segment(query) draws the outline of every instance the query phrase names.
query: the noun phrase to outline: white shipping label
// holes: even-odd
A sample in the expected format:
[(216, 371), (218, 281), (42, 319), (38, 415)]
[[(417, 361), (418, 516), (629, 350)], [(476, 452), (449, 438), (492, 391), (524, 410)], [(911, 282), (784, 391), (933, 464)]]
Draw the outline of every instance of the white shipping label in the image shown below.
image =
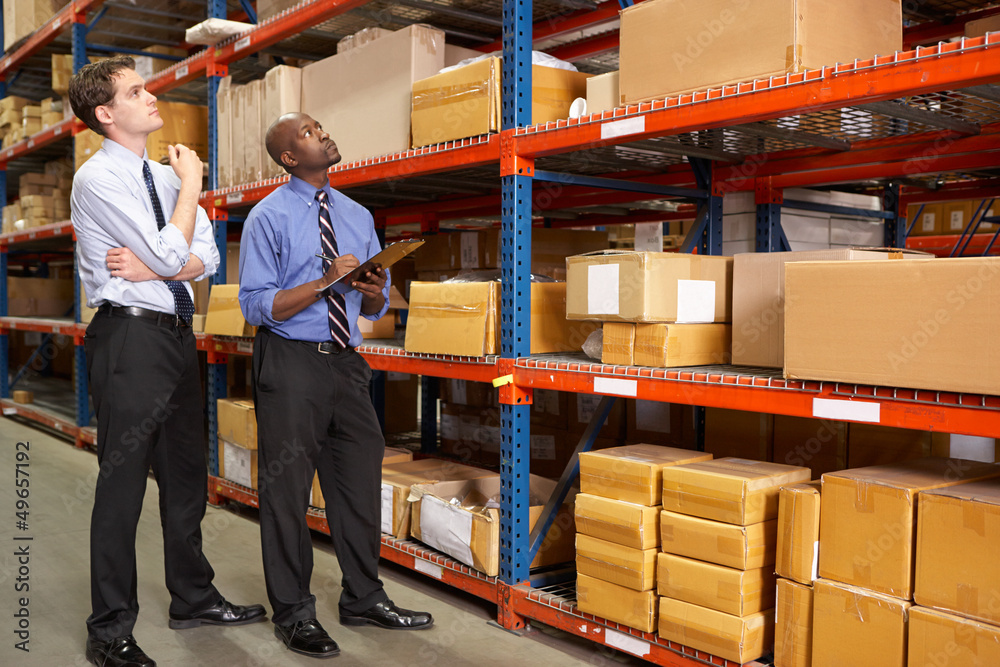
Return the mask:
[(640, 115), (635, 117), (627, 118), (622, 120), (603, 123), (601, 127), (601, 136), (602, 140), (623, 136), (644, 132), (645, 130), (645, 116)]
[(935, 213), (924, 213), (922, 217), (922, 232), (933, 232), (935, 229), (936, 216)]
[(880, 404), (875, 402), (813, 398), (813, 416), (819, 418), (876, 423), (880, 423)]
[(677, 323), (713, 323), (715, 316), (715, 302), (716, 294), (714, 281), (698, 280), (678, 280), (677, 291)]
[(635, 425), (638, 430), (667, 434), (671, 433), (670, 416), (671, 404), (657, 401), (636, 400), (634, 405), (635, 413)]
[(607, 628), (605, 632), (605, 642), (607, 646), (618, 649), (637, 656), (643, 657), (649, 654), (650, 648), (649, 642), (640, 639), (624, 633)]
[(431, 495), (421, 496), (420, 519), (421, 540), (428, 545), (450, 555), (466, 565), (473, 566), (471, 547), (471, 538), (473, 515), (464, 509), (453, 506)]
[(224, 451), (224, 462), (225, 478), (231, 481), (246, 487), (253, 487), (252, 472), (252, 457), (256, 452), (242, 448), (234, 444), (223, 441)]
[(460, 235), (460, 267), (464, 269), (467, 268), (479, 268), (479, 249), (478, 242), (479, 236), (478, 232), (462, 232)]
[(452, 402), (459, 404), (466, 405), (468, 404), (467, 395), (467, 384), (465, 380), (457, 379), (451, 379), (450, 382), (451, 398)]
[(952, 211), (950, 215), (950, 230), (964, 230), (964, 212), (960, 210), (957, 211)]
[(606, 314), (619, 315), (619, 265), (615, 264), (605, 264), (588, 266), (588, 314)]
[(593, 386), (596, 393), (630, 397), (634, 398), (637, 394), (637, 381), (615, 378), (595, 377)]
[(555, 437), (551, 435), (532, 435), (530, 438), (531, 458), (539, 460), (555, 460), (556, 456), (555, 441)]
[(651, 223), (635, 223), (634, 249), (638, 252), (663, 252), (663, 223), (657, 222)]
[(393, 486), (386, 484), (381, 484), (381, 532), (388, 534), (393, 534)]

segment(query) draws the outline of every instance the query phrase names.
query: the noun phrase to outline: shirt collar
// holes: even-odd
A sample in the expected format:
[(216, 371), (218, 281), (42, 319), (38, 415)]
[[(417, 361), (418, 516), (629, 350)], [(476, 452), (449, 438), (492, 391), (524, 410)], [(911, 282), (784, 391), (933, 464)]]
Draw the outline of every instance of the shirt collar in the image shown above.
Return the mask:
[[(308, 205), (310, 205), (315, 202), (317, 190), (316, 187), (291, 174), (289, 181), (289, 188), (297, 195)], [(328, 182), (322, 189), (326, 192), (329, 202), (333, 202), (333, 191)]]
[(142, 164), (148, 159), (148, 154), (145, 149), (141, 158), (133, 152), (109, 138), (105, 137), (103, 147), (115, 161), (124, 166), (124, 168), (131, 171), (134, 170), (141, 175)]

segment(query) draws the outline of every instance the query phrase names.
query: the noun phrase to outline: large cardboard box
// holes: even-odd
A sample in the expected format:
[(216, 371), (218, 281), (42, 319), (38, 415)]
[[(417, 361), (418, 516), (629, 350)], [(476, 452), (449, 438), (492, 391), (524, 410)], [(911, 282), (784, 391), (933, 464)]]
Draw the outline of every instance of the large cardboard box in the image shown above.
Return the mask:
[(435, 459), (422, 459), (414, 461), (391, 463), (384, 463), (382, 469), (381, 498), (381, 532), (390, 534), (397, 538), (404, 539), (410, 537), (411, 517), (411, 502), (409, 498), (411, 487), (415, 484), (449, 480), (473, 479), (478, 477), (493, 476), (493, 472), (467, 466), (447, 460)]
[[(412, 519), (411, 532), (414, 538), (457, 559), (461, 562), (490, 576), (497, 576), (499, 572), (499, 504), (501, 485), (499, 474), (475, 479), (416, 484), (410, 489)], [(562, 563), (573, 559), (575, 533), (572, 523), (572, 498), (571, 494), (548, 532), (536, 557), (531, 563), (532, 567)], [(529, 510), (529, 531), (540, 518), (544, 505), (555, 489), (557, 482), (532, 475), (529, 480), (531, 503)]]
[(217, 284), (211, 286), (208, 311), (205, 326), (205, 333), (226, 336), (254, 336), (255, 328), (247, 323), (242, 313), (238, 298), (239, 284)]
[(684, 449), (694, 450), (696, 446), (694, 427), (694, 413), (691, 406), (638, 399), (625, 400), (626, 426), (625, 438), (627, 444), (647, 443)]
[(932, 432), (859, 423), (851, 423), (847, 425), (848, 433), (848, 454), (846, 467), (857, 468), (901, 462), (907, 460), (926, 457), (932, 454)]
[(656, 577), (658, 594), (667, 597), (738, 616), (745, 616), (774, 608), (776, 579), (772, 567), (765, 567), (748, 570), (741, 570), (661, 552), (657, 561)]
[(777, 519), (746, 526), (738, 526), (663, 510), (661, 514), (661, 550), (665, 552), (743, 570), (757, 569), (771, 565), (775, 562)]
[(412, 25), (376, 40), (303, 67), (301, 110), (319, 121), (331, 134), (337, 145), (345, 163), (407, 150), (410, 146), (411, 88), (415, 82), (437, 73), (444, 66), (445, 36), (443, 32), (425, 25)]
[(742, 664), (759, 658), (771, 651), (774, 635), (774, 608), (743, 617), (736, 616), (667, 597), (661, 597), (659, 608), (659, 637)]
[(634, 364), (638, 366), (666, 367), (668, 368), (720, 364), (727, 364), (730, 360), (731, 327), (727, 324), (673, 324), (651, 323), (653, 324), (635, 324)]
[(389, 434), (413, 432), (418, 429), (418, 397), (420, 385), (420, 376), (390, 371), (386, 373), (385, 392), (385, 407), (384, 421), (385, 432)]
[(586, 575), (577, 574), (577, 608), (582, 612), (587, 613), (645, 632), (655, 632), (657, 627), (657, 596), (655, 590), (636, 591)]
[(1000, 551), (1000, 481), (990, 480), (930, 491), (921, 492), (918, 497), (916, 558), (914, 600), (921, 606), (942, 609), (987, 622), (1000, 624), (1000, 574), (996, 566), (997, 555)]
[[(260, 181), (263, 177), (264, 159), (269, 157), (263, 147), (264, 139), (262, 130), (263, 94), (264, 87), (263, 80), (257, 79), (237, 88), (235, 102), (240, 108), (239, 112), (241, 132), (238, 144), (243, 156), (239, 163), (242, 169), (236, 173), (237, 183), (242, 184)], [(236, 142), (232, 148), (237, 149)]]
[(913, 574), (916, 521), (916, 497), (919, 492), (1000, 477), (1000, 465), (956, 459), (925, 458), (892, 465), (847, 470), (823, 475), (820, 524), (820, 553), (819, 576), (905, 599), (911, 599), (913, 592)]
[(779, 496), (777, 551), (775, 570), (778, 575), (810, 586), (818, 576), (820, 515), (821, 503), (821, 481), (804, 484), (794, 484), (781, 488)]
[(242, 114), (237, 103), (237, 87), (232, 82), (232, 76), (227, 76), (220, 79), (216, 96), (217, 122), (217, 186), (223, 188), (238, 184), (237, 175), (242, 172), (243, 152), (239, 139), (242, 126)]
[(39, 28), (65, 5), (61, 0), (10, 0), (3, 3), (3, 24), (4, 42), (3, 51), (8, 52), (18, 42)]
[(222, 439), (246, 449), (257, 450), (257, 426), (254, 401), (247, 399), (238, 399), (225, 398), (217, 400), (218, 436)]
[(910, 602), (857, 587), (820, 579), (814, 583), (812, 666), (817, 667), (906, 667), (907, 623)]
[(621, 102), (619, 83), (621, 74), (617, 71), (594, 76), (586, 80), (586, 92), (587, 114), (594, 114), (613, 109), (619, 106)]
[(575, 509), (575, 523), (578, 533), (616, 543), (636, 549), (647, 549), (660, 547), (659, 535), (660, 507), (648, 507), (627, 502), (585, 493), (581, 493), (576, 496)]
[(219, 459), (219, 473), (220, 477), (252, 489), (258, 489), (258, 452), (254, 449), (245, 448), (219, 438), (219, 445), (221, 452)]
[[(567, 400), (568, 406), (567, 428), (571, 433), (578, 434), (584, 433), (597, 412), (601, 401), (605, 397), (597, 394), (576, 393), (569, 395)], [(599, 433), (602, 438), (619, 439), (625, 433), (625, 425), (626, 401), (618, 398), (611, 407), (607, 417)]]
[[(1000, 394), (1000, 351), (1000, 330), (994, 324), (1000, 315), (1000, 258), (949, 258), (929, 260), (789, 263), (786, 267), (786, 298), (797, 305), (786, 312), (785, 377), (793, 378), (989, 394)], [(971, 350), (987, 350), (987, 354), (967, 354)]]
[(208, 108), (204, 106), (158, 100), (156, 106), (164, 123), (163, 127), (148, 136), (146, 145), (149, 158), (155, 161), (159, 161), (168, 156), (168, 146), (180, 143), (194, 151), (205, 162), (208, 158)]
[(965, 24), (965, 37), (980, 37), (984, 36), (989, 32), (1000, 31), (1000, 17), (996, 16), (987, 17), (987, 18), (970, 21)]
[(613, 321), (698, 323), (731, 321), (732, 258), (681, 254), (626, 251), (606, 251), (566, 257), (567, 279), (567, 318)]
[[(910, 235), (916, 236), (933, 235), (942, 234), (944, 226), (943, 219), (943, 205), (939, 204), (926, 204), (920, 205), (914, 204), (909, 206), (907, 213), (907, 221), (908, 225), (912, 224)], [(919, 212), (920, 214), (919, 219), (913, 222)]]
[(778, 518), (778, 495), (781, 486), (810, 480), (810, 471), (806, 468), (734, 458), (724, 458), (663, 469), (663, 485), (662, 506), (667, 510), (743, 526)]
[(582, 492), (651, 507), (660, 505), (664, 470), (670, 467), (688, 463), (711, 460), (711, 455), (701, 452), (644, 444), (638, 444), (580, 453), (580, 487)]
[[(261, 123), (261, 144), (268, 128), (283, 114), (300, 111), (302, 92), (302, 69), (285, 65), (279, 65), (268, 70), (263, 80)], [(262, 153), (262, 177), (266, 179), (281, 176), (286, 172), (268, 155), (264, 145)]]
[[(568, 428), (569, 402), (569, 393), (551, 390), (534, 389), (531, 407), (531, 421), (532, 425), (546, 426), (557, 429), (564, 429)], [(491, 397), (495, 403), (497, 396), (497, 392), (491, 385), (483, 383), (473, 383), (488, 387), (492, 392)]]
[(909, 621), (907, 663), (908, 667), (925, 667), (929, 665), (966, 665), (980, 667), (1000, 664), (1000, 627), (938, 611), (915, 606), (909, 610)]
[(808, 467), (812, 472), (812, 479), (820, 478), (822, 474), (848, 468), (848, 424), (844, 422), (809, 418), (774, 415), (774, 438), (773, 461), (785, 464)]
[[(414, 256), (414, 266), (418, 272), (441, 272), (459, 269), (501, 269), (501, 229), (488, 229), (443, 233), (425, 237), (425, 244)], [(553, 273), (558, 268), (565, 276), (566, 256), (606, 249), (608, 242), (608, 233), (603, 231), (533, 228), (531, 234), (531, 256), (532, 272), (549, 276), (558, 279)]]
[[(773, 429), (775, 417), (768, 414), (718, 408), (706, 408), (704, 437), (705, 451), (713, 454), (716, 458), (733, 457), (763, 461), (771, 461), (772, 457)], [(787, 462), (774, 459), (780, 463)]]
[(652, 590), (656, 585), (657, 548), (637, 549), (577, 533), (576, 538), (576, 568), (578, 573), (593, 577), (637, 591)]
[(777, 76), (882, 55), (890, 55), (902, 49), (902, 17), (899, 3), (894, 0), (846, 0), (833, 4), (817, 0), (759, 0), (753, 3), (728, 0), (658, 0), (627, 8), (621, 15), (620, 74), (623, 103), (635, 103), (734, 83)]
[(602, 347), (601, 362), (605, 364), (620, 365), (634, 365), (634, 354), (636, 334), (636, 324), (627, 322), (608, 322), (603, 324), (602, 329), (603, 336), (602, 341)]
[(966, 227), (969, 223), (975, 210), (971, 201), (961, 201), (957, 202), (948, 202), (943, 205), (943, 234), (963, 234)]
[(784, 358), (784, 326), (786, 309), (796, 308), (796, 303), (786, 300), (784, 281), (784, 270), (787, 262), (808, 261), (849, 261), (882, 259), (912, 256), (927, 256), (922, 253), (896, 250), (890, 251), (874, 249), (841, 248), (837, 249), (787, 252), (752, 253), (740, 253), (733, 256), (733, 313), (732, 364), (761, 367), (782, 367)]
[(88, 159), (102, 147), (104, 139), (103, 135), (99, 135), (88, 128), (82, 131), (73, 137), (74, 143), (74, 151), (75, 169), (78, 170), (83, 164)]
[(785, 579), (777, 579), (777, 597), (775, 627), (774, 667), (812, 667), (813, 607), (813, 588)]
[(74, 289), (73, 280), (67, 279), (20, 277), (7, 277), (7, 307), (9, 316), (36, 317), (72, 317), (74, 305)]
[[(500, 130), (502, 63), (500, 58), (492, 57), (414, 82), (412, 86), (412, 147), (418, 147), (495, 132)], [(586, 97), (586, 81), (591, 75), (578, 72), (535, 65), (532, 69), (532, 123), (537, 124), (568, 118), (570, 106), (574, 99)]]

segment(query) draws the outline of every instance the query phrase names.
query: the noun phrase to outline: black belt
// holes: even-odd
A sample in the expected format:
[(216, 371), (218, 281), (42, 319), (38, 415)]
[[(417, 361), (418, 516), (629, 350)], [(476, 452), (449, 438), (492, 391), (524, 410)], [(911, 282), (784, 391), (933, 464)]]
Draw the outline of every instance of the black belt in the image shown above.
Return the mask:
[(157, 325), (172, 327), (190, 327), (191, 323), (183, 320), (180, 316), (134, 306), (115, 306), (108, 303), (103, 303), (97, 311), (116, 316), (140, 318), (155, 321)]
[(346, 351), (355, 349), (351, 347), (342, 347), (340, 344), (333, 341), (318, 342), (320, 343), (305, 342), (305, 344), (323, 354), (339, 354)]

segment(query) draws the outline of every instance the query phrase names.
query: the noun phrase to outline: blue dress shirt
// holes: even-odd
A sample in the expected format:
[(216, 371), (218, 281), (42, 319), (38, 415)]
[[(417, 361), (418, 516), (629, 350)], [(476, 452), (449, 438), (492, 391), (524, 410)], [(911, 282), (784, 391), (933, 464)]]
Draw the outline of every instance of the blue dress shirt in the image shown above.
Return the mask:
[[(159, 231), (142, 173), (143, 157), (105, 137), (102, 148), (84, 163), (74, 176), (71, 198), (71, 218), (77, 239), (76, 251), (81, 281), (87, 295), (87, 306), (96, 307), (106, 302), (121, 306), (135, 306), (172, 314), (175, 308), (173, 295), (162, 280), (135, 282), (111, 276), (106, 264), (107, 251), (113, 248), (127, 247), (156, 274), (170, 277), (178, 274), (193, 254), (204, 263), (204, 272), (194, 280), (201, 280), (214, 274), (219, 264), (219, 253), (215, 242), (213, 228), (204, 209), (198, 207), (194, 232), (190, 248), (178, 227), (168, 223)], [(164, 215), (168, 221), (173, 214), (180, 188), (180, 180), (171, 167), (148, 161)], [(185, 284), (186, 289), (193, 295), (190, 285)]]
[[(272, 317), (273, 302), (278, 291), (289, 289), (323, 277), (322, 260), (314, 255), (322, 252), (318, 205), (316, 198), (317, 188), (292, 175), (289, 182), (274, 191), (255, 206), (244, 224), (241, 241), (239, 274), (240, 280), (239, 301), (246, 320), (254, 326), (265, 326), (287, 339), (314, 342), (331, 341), (327, 301), (321, 298), (286, 320), (280, 321)], [(326, 185), (338, 249), (341, 255), (354, 254), (363, 263), (381, 250), (370, 212), (361, 205)], [(347, 314), (350, 325), (350, 347), (357, 347), (364, 339), (357, 326), (362, 304), (362, 293), (352, 290), (345, 294)], [(377, 321), (388, 309), (389, 280), (387, 271), (383, 308), (376, 314), (362, 316)]]

